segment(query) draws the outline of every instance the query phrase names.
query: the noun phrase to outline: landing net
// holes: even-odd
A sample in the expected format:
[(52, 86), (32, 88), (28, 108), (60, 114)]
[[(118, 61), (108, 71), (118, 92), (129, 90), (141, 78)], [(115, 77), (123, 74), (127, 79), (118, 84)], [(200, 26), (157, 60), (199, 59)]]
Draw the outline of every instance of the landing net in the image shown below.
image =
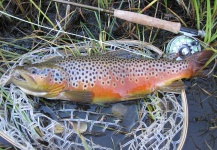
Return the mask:
[(11, 76), (13, 68), (19, 65), (42, 62), (53, 57), (64, 57), (77, 54), (86, 55), (97, 49), (103, 53), (105, 51), (113, 51), (109, 52), (116, 57), (156, 57), (163, 54), (160, 50), (149, 44), (136, 41), (110, 41), (106, 44), (89, 42), (83, 42), (70, 45), (66, 45), (58, 47), (53, 47), (36, 50), (22, 56), (0, 79), (1, 86), (0, 105), (0, 135), (15, 146), (21, 149), (128, 149), (132, 150), (145, 149), (181, 149), (185, 140), (187, 129), (188, 119), (187, 104), (184, 90), (178, 94), (156, 92), (147, 96), (146, 98), (139, 100), (114, 104), (102, 105), (81, 105), (66, 101), (52, 101), (30, 96), (26, 94), (13, 84), (5, 85)]

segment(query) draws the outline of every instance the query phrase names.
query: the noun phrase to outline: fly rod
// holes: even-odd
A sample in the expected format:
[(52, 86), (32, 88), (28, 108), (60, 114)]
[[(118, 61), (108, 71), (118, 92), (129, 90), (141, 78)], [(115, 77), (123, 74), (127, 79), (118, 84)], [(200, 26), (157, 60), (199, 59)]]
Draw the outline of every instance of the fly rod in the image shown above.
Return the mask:
[(205, 36), (205, 32), (202, 30), (197, 30), (184, 27), (181, 26), (181, 23), (177, 22), (173, 22), (160, 19), (142, 14), (137, 13), (128, 11), (118, 10), (117, 9), (109, 10), (101, 8), (91, 6), (73, 2), (62, 0), (51, 0), (53, 1), (65, 4), (67, 4), (71, 5), (88, 9), (95, 10), (113, 15), (114, 17), (138, 24), (150, 26), (166, 30), (172, 32), (176, 34), (181, 33), (188, 36), (199, 36), (203, 37)]

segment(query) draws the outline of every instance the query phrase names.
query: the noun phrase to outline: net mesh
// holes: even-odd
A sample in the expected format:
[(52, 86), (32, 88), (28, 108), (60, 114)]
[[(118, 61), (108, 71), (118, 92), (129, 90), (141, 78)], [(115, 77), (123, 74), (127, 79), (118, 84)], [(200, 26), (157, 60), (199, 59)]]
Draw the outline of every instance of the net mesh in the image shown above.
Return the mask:
[[(186, 119), (186, 104), (181, 102), (181, 94), (161, 93), (156, 93), (148, 95), (146, 99), (130, 102), (123, 102), (123, 106), (127, 108), (127, 114), (120, 116), (113, 113), (112, 108), (117, 104), (103, 105), (79, 105), (71, 102), (61, 101), (55, 101), (50, 104), (44, 103), (40, 105), (41, 99), (27, 95), (17, 87), (12, 84), (6, 86), (7, 81), (9, 80), (14, 67), (28, 63), (37, 63), (42, 62), (53, 57), (64, 57), (79, 52), (83, 55), (87, 55), (90, 49), (98, 48), (102, 51), (106, 50), (111, 51), (116, 51), (119, 53), (113, 53), (118, 57), (138, 57), (136, 56), (131, 56), (132, 53), (147, 56), (153, 56), (162, 55), (161, 51), (157, 49), (153, 49), (153, 46), (146, 43), (141, 43), (137, 41), (118, 41), (111, 41), (103, 45), (97, 45), (90, 42), (85, 42), (59, 47), (53, 47), (37, 50), (24, 55), (0, 78), (1, 85), (0, 110), (0, 135), (6, 139), (14, 145), (21, 149), (82, 149), (86, 148), (97, 149), (160, 149), (177, 149), (185, 139), (183, 132), (187, 130)], [(125, 53), (120, 53), (122, 49)]]

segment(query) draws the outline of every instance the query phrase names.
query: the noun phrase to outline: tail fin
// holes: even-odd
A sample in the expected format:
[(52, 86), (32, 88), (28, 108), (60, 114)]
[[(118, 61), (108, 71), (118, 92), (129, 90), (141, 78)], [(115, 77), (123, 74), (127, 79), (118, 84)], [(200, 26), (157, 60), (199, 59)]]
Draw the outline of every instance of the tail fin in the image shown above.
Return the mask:
[(210, 50), (202, 50), (204, 51), (198, 52), (186, 58), (186, 60), (188, 60), (192, 63), (192, 67), (193, 75), (196, 76), (206, 76), (208, 74), (208, 70), (204, 70), (204, 68), (206, 68), (205, 64), (207, 63), (210, 58), (214, 55), (214, 51)]

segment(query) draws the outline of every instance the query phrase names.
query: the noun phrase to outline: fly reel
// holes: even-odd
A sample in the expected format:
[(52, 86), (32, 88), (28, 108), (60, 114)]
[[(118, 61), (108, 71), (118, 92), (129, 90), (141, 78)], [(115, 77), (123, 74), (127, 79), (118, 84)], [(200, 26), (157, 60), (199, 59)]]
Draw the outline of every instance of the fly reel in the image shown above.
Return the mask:
[(197, 52), (201, 51), (201, 47), (200, 42), (196, 39), (195, 38), (183, 35), (179, 36), (178, 36), (172, 39), (168, 44), (166, 48), (166, 54), (176, 54), (179, 56), (175, 59), (177, 60), (181, 60), (185, 57), (193, 54), (196, 52)]

